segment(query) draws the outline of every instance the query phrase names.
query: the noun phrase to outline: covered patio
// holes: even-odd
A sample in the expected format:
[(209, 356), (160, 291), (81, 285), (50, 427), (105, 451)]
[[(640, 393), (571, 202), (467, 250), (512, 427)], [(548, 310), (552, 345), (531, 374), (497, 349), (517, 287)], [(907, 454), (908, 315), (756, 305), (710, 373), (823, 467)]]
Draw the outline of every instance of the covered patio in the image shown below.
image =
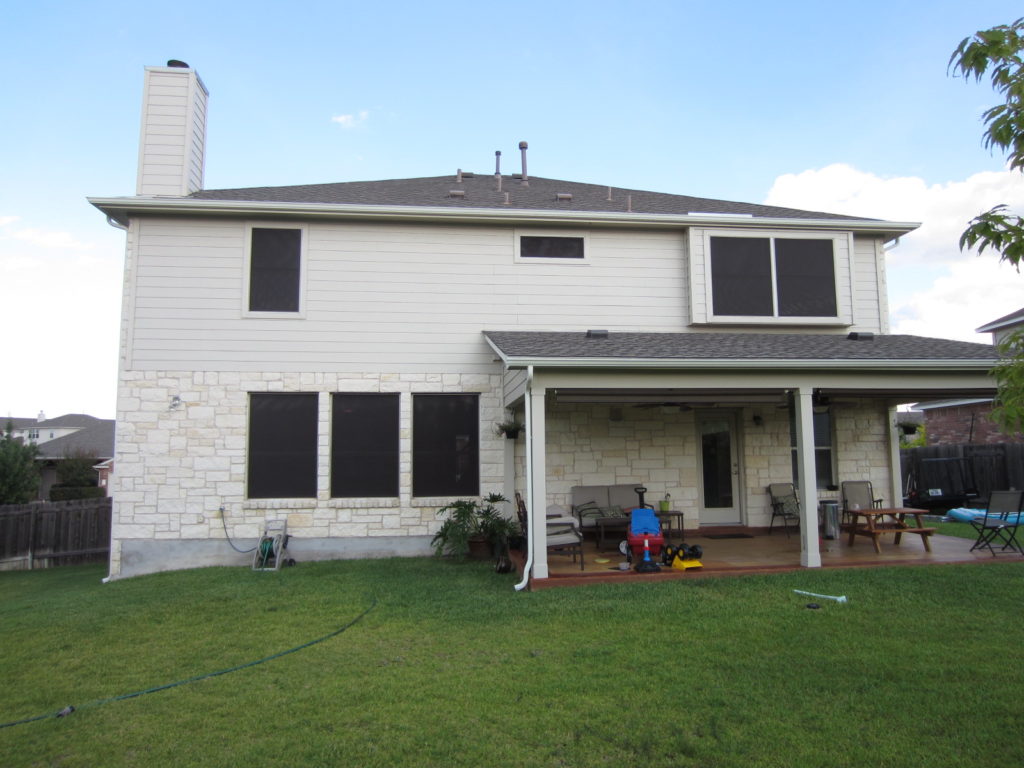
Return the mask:
[[(869, 480), (886, 507), (903, 506), (896, 411), (898, 404), (938, 398), (992, 395), (995, 353), (989, 345), (905, 336), (877, 336), (867, 333), (644, 333), (589, 331), (582, 333), (484, 332), (504, 366), (503, 405), (525, 424), (525, 439), (505, 445), (505, 496), (523, 493), (530, 519), (524, 581), (539, 583), (563, 570), (546, 548), (545, 515), (552, 505), (570, 512), (575, 487), (631, 484), (648, 488), (648, 503), (671, 496), (672, 507), (686, 514), (686, 527), (700, 537), (728, 530), (742, 531), (752, 539), (715, 539), (704, 570), (769, 569), (855, 564), (863, 547), (819, 547), (818, 504), (836, 498), (841, 480)], [(767, 485), (788, 481), (813, 492), (801, 494), (799, 531), (784, 544), (778, 533), (770, 542), (761, 535), (772, 519)], [(932, 557), (960, 557), (959, 543), (931, 552)], [(911, 554), (922, 547), (916, 536), (897, 549)], [(867, 547), (866, 562), (886, 560)]]
[[(612, 549), (599, 550), (595, 541), (584, 541), (584, 570), (567, 555), (551, 554), (548, 559), (549, 571), (547, 578), (530, 580), (530, 589), (608, 583), (637, 583), (653, 580), (681, 580), (797, 570), (802, 568), (800, 538), (794, 534), (787, 538), (781, 530), (769, 535), (766, 531), (748, 530), (742, 533), (721, 532), (710, 535), (736, 538), (712, 538), (706, 533), (687, 531), (685, 538), (686, 544), (702, 546), (702, 567), (681, 572), (664, 566), (658, 574), (639, 574), (635, 570), (621, 571), (618, 565), (626, 559)], [(822, 568), (843, 568), (1000, 562), (1022, 559), (1013, 553), (994, 557), (986, 551), (970, 551), (974, 540), (952, 536), (931, 535), (931, 552), (926, 551), (919, 537), (908, 534), (898, 546), (890, 538), (882, 544), (880, 554), (876, 553), (870, 542), (859, 537), (851, 547), (845, 534), (837, 539), (822, 539), (819, 544)], [(516, 561), (521, 573), (525, 558), (519, 552)]]

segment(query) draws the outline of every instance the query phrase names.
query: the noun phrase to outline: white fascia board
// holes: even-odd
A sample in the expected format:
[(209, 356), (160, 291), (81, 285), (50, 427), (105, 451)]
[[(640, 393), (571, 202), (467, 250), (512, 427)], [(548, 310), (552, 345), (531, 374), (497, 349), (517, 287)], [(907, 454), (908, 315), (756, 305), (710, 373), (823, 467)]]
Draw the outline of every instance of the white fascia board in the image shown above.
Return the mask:
[(751, 359), (687, 359), (683, 360), (647, 358), (569, 358), (519, 357), (505, 355), (487, 339), (507, 368), (525, 368), (531, 366), (540, 369), (554, 368), (631, 369), (746, 370), (750, 369), (805, 370), (835, 369), (869, 371), (917, 370), (932, 371), (969, 371), (988, 372), (997, 361), (959, 360), (837, 360), (831, 359), (807, 360)]
[(807, 229), (847, 231), (899, 237), (918, 228), (920, 223), (846, 219), (751, 218), (709, 214), (666, 214), (551, 210), (365, 205), (231, 201), (181, 198), (139, 197), (89, 197), (87, 201), (116, 221), (126, 224), (130, 215), (198, 215), (283, 216), (309, 218), (349, 218), (415, 221), (433, 220), (482, 223), (559, 223), (676, 228), (680, 227), (726, 225), (733, 228)]

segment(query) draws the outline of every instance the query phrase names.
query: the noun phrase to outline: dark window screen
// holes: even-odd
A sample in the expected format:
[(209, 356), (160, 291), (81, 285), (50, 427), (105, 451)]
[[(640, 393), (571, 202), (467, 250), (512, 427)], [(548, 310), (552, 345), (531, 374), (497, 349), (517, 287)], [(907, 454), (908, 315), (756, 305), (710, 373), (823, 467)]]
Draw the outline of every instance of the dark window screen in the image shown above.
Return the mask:
[(771, 263), (770, 244), (767, 238), (716, 237), (712, 236), (711, 240), (711, 267), (713, 314), (720, 316), (770, 316), (774, 315), (771, 279)]
[(477, 495), (479, 491), (479, 408), (477, 395), (423, 394), (413, 396), (413, 496)]
[(253, 498), (315, 498), (317, 482), (317, 452), (318, 396), (314, 393), (286, 393), (260, 394), (252, 393), (250, 397), (250, 409), (248, 455), (248, 497)]
[(254, 228), (252, 232), (249, 304), (249, 311), (265, 311), (298, 312), (299, 305), (301, 229)]
[(793, 317), (833, 317), (837, 315), (832, 240), (802, 239), (780, 239), (775, 240), (776, 271), (778, 287), (779, 315)]
[(332, 398), (331, 496), (336, 498), (373, 497), (393, 497), (399, 495), (399, 394), (335, 393)]
[(565, 258), (580, 259), (584, 258), (584, 239), (580, 237), (533, 236), (522, 236), (520, 240), (520, 258)]

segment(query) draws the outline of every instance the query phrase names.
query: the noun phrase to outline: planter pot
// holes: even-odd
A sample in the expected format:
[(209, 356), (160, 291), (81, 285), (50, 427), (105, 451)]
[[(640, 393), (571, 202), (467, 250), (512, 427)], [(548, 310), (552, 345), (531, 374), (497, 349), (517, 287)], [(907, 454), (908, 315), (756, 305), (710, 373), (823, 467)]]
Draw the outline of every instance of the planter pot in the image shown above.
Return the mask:
[(485, 538), (474, 536), (469, 539), (469, 558), (475, 560), (490, 560), (493, 556), (489, 542)]
[(518, 438), (520, 430), (507, 430), (504, 432), (505, 438), (511, 440), (515, 440)]

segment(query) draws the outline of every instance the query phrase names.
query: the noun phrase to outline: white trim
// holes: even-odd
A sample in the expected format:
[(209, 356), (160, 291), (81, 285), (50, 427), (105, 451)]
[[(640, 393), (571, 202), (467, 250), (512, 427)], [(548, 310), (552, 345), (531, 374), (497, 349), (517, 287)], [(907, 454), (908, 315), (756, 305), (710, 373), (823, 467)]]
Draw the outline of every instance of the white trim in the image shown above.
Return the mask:
[[(307, 225), (285, 222), (261, 222), (247, 221), (245, 225), (244, 257), (242, 275), (242, 304), (240, 308), (240, 317), (247, 318), (274, 319), (305, 319), (308, 264), (307, 251), (309, 234)], [(252, 230), (257, 229), (283, 229), (300, 231), (299, 270), (299, 291), (297, 311), (268, 311), (250, 310), (250, 281), (252, 250)]]
[(848, 219), (744, 218), (699, 214), (671, 214), (448, 207), (265, 202), (259, 201), (232, 201), (182, 198), (112, 197), (89, 197), (89, 203), (124, 224), (131, 214), (206, 215), (283, 215), (308, 218), (355, 218), (418, 221), (437, 219), (454, 221), (548, 223), (567, 222), (625, 226), (674, 228), (707, 225), (728, 226), (735, 229), (764, 228), (801, 230), (811, 225), (820, 231), (839, 232), (864, 232), (897, 237), (917, 229), (921, 223)]

